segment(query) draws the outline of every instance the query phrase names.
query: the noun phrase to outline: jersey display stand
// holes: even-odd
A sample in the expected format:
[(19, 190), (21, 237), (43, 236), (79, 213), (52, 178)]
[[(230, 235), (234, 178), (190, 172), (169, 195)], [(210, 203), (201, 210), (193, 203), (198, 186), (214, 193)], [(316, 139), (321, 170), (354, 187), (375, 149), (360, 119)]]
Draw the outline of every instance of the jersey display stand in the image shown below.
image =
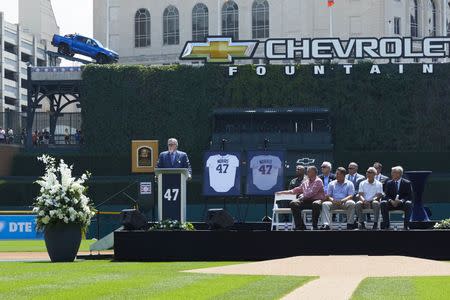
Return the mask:
[(154, 170), (158, 181), (158, 220), (160, 221), (168, 219), (175, 220), (182, 222), (186, 222), (186, 184), (189, 174), (188, 169), (182, 168), (158, 168)]
[(240, 220), (239, 198), (241, 195), (241, 152), (230, 152), (224, 150), (224, 143), (223, 141), (222, 151), (208, 151), (204, 153), (204, 168), (203, 195), (205, 198), (205, 203), (204, 212), (205, 218), (208, 207), (208, 198), (218, 198), (223, 200), (223, 209), (226, 209), (227, 198), (237, 197), (237, 205), (239, 214), (238, 223)]
[(267, 150), (267, 145), (269, 141), (266, 138), (264, 145), (264, 151), (248, 151), (247, 156), (248, 165), (247, 172), (247, 185), (246, 194), (249, 196), (264, 196), (265, 202), (265, 215), (262, 219), (262, 222), (270, 222), (272, 221), (268, 214), (268, 202), (269, 198), (273, 197), (274, 193), (283, 189), (284, 181), (284, 159), (285, 155), (284, 151), (275, 151)]
[(248, 151), (247, 156), (248, 165), (247, 172), (247, 187), (246, 194), (254, 196), (273, 196), (275, 192), (282, 190), (284, 181), (284, 151)]
[(241, 182), (240, 161), (241, 156), (240, 152), (227, 152), (223, 151), (217, 152), (210, 151), (204, 153), (204, 162), (205, 160), (204, 171), (203, 194), (205, 196), (217, 196), (221, 197), (230, 196), (237, 196), (241, 195), (240, 180)]

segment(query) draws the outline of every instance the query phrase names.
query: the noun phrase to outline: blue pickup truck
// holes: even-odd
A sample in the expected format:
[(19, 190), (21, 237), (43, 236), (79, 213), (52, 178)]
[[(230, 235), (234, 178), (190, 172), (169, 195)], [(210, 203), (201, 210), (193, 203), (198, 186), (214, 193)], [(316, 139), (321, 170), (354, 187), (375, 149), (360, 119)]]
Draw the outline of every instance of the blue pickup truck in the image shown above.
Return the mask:
[(105, 48), (100, 42), (94, 39), (85, 37), (77, 34), (70, 34), (63, 36), (58, 35), (54, 34), (52, 41), (52, 45), (58, 48), (58, 53), (68, 56), (73, 56), (76, 54), (80, 54), (95, 59), (97, 63), (104, 64), (118, 62), (120, 56), (115, 51)]

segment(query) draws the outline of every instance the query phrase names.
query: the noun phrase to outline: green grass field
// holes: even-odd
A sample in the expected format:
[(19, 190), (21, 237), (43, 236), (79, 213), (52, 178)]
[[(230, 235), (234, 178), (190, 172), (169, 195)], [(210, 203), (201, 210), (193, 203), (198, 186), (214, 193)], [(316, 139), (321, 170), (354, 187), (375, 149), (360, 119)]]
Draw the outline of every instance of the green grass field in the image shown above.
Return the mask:
[(78, 262), (56, 264), (39, 262), (31, 263), (20, 263), (14, 262), (0, 263), (0, 299), (92, 299), (96, 298), (113, 299), (140, 299), (145, 298), (160, 299), (277, 299), (309, 281), (313, 277), (263, 276), (216, 275), (187, 273), (179, 271), (231, 264), (231, 263), (198, 262), (182, 263), (122, 263), (106, 261), (76, 261)]
[[(47, 252), (44, 240), (0, 240), (0, 252)], [(93, 243), (93, 240), (82, 240), (79, 251), (89, 251), (89, 245)]]
[(445, 276), (433, 277), (397, 277), (375, 278), (366, 278), (358, 287), (352, 296), (352, 300), (414, 300), (445, 300), (450, 299), (450, 276)]
[[(73, 299), (110, 298), (192, 299), (277, 299), (313, 279), (315, 277), (217, 275), (185, 273), (181, 271), (186, 270), (232, 264), (232, 262), (148, 263), (122, 263), (106, 261), (80, 261), (73, 263), (55, 264), (44, 262), (0, 262), (0, 299)], [(352, 300), (378, 299), (383, 300), (395, 300), (450, 299), (450, 276), (448, 277), (418, 277), (366, 278), (358, 287), (352, 296)], [(5, 240), (0, 242), (0, 252), (46, 252), (44, 240), (29, 240), (19, 241)], [(92, 240), (83, 240), (79, 251), (88, 251)]]

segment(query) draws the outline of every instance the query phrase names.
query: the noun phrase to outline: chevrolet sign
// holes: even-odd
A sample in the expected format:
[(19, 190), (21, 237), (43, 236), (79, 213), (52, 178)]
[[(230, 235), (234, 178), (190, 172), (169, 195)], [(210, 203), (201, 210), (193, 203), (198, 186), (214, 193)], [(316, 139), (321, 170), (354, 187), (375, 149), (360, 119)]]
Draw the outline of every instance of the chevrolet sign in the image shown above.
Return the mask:
[(187, 42), (180, 57), (183, 60), (204, 60), (210, 63), (233, 63), (235, 59), (239, 58), (242, 59), (252, 58), (260, 41), (241, 41), (235, 42), (229, 37), (208, 37), (205, 42)]

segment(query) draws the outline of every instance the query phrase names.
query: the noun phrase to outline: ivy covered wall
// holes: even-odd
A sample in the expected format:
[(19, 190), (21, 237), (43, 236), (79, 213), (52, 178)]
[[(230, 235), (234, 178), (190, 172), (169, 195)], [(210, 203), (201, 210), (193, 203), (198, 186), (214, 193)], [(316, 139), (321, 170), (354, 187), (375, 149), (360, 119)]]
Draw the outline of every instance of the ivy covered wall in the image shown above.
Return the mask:
[(162, 147), (169, 136), (179, 137), (181, 149), (189, 152), (194, 163), (201, 163), (201, 153), (207, 148), (212, 129), (211, 111), (219, 107), (247, 108), (266, 107), (291, 107), (316, 106), (329, 108), (332, 115), (335, 149), (337, 153), (348, 152), (388, 151), (405, 152), (449, 152), (450, 146), (450, 65), (436, 65), (434, 74), (422, 74), (422, 65), (405, 65), (403, 74), (398, 74), (397, 65), (381, 65), (382, 74), (370, 74), (371, 63), (355, 64), (350, 75), (346, 75), (342, 65), (327, 65), (325, 75), (313, 75), (313, 65), (297, 66), (296, 75), (290, 77), (284, 74), (284, 67), (279, 65), (267, 65), (267, 76), (256, 76), (255, 66), (240, 66), (237, 76), (228, 77), (228, 68), (212, 65), (201, 67), (180, 66), (158, 67), (107, 65), (88, 65), (83, 72), (83, 93), (82, 106), (83, 128), (86, 144), (85, 151), (90, 154), (129, 156), (131, 139), (160, 139)]

